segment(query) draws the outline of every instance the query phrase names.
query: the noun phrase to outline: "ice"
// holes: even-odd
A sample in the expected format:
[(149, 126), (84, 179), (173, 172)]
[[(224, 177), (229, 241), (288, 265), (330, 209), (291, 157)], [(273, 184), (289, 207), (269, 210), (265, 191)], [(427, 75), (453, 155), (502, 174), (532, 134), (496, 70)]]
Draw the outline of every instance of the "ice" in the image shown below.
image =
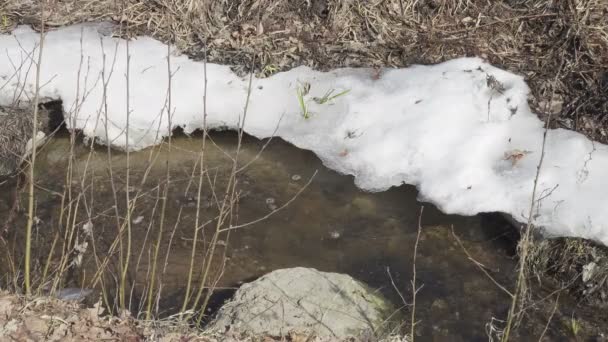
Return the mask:
[[(237, 77), (227, 65), (207, 64), (206, 124), (209, 129), (236, 129), (243, 118), (245, 132), (260, 138), (276, 135), (300, 148), (311, 150), (331, 169), (355, 176), (356, 184), (366, 191), (381, 191), (404, 183), (417, 185), (422, 199), (433, 203), (446, 213), (469, 215), (485, 212), (504, 212), (522, 223), (528, 220), (533, 185), (542, 151), (544, 125), (527, 105), (528, 88), (522, 77), (496, 68), (476, 58), (462, 58), (435, 65), (383, 70), (379, 77), (372, 69), (339, 69), (324, 73), (302, 66), (264, 79), (253, 78), (251, 88), (247, 77)], [(155, 144), (179, 125), (187, 134), (203, 127), (204, 63), (191, 60), (172, 49), (170, 69), (167, 65), (167, 46), (149, 37), (141, 37), (130, 41), (129, 124), (127, 128), (126, 41), (108, 36), (106, 27), (95, 23), (68, 27), (49, 32), (45, 39), (41, 79), (43, 99), (61, 99), (67, 113), (68, 127), (81, 130), (88, 136), (121, 149), (139, 150)], [(608, 197), (608, 148), (575, 132), (557, 129), (547, 131), (545, 155), (539, 179), (533, 222), (551, 236), (574, 236), (593, 239), (608, 245)], [(0, 105), (22, 104), (34, 97), (36, 48), (40, 35), (26, 27), (19, 27), (10, 35), (0, 35)], [(303, 98), (310, 117), (305, 119), (297, 94), (309, 87), (309, 91)], [(343, 94), (325, 103), (316, 103), (327, 94)], [(251, 92), (246, 117), (244, 111), (249, 88)], [(166, 114), (170, 102), (171, 118)], [(172, 75), (169, 88), (169, 69)]]

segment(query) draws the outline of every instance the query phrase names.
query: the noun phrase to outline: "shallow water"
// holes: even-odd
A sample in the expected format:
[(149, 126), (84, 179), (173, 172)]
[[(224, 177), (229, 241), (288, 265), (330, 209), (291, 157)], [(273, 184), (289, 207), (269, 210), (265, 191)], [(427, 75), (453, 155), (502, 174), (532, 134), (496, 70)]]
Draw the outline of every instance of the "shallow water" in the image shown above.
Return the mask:
[[(512, 288), (515, 267), (512, 228), (496, 214), (465, 217), (441, 214), (433, 205), (417, 203), (415, 187), (405, 185), (382, 193), (367, 193), (355, 188), (352, 177), (338, 174), (324, 167), (314, 154), (300, 150), (278, 139), (272, 140), (260, 155), (264, 142), (245, 136), (239, 158), (242, 164), (254, 161), (238, 177), (238, 189), (242, 195), (238, 203), (238, 225), (264, 216), (292, 199), (312, 176), (311, 182), (298, 197), (284, 209), (258, 223), (222, 235), (216, 254), (227, 256), (223, 276), (217, 285), (227, 294), (238, 285), (275, 269), (298, 266), (313, 267), (323, 271), (346, 273), (378, 289), (397, 306), (403, 306), (403, 299), (409, 303), (412, 297), (413, 254), (421, 208), (424, 204), (416, 265), (418, 286), (422, 286), (417, 296), (416, 313), (418, 332), (425, 339), (458, 341), (487, 340), (486, 325), (493, 318), (505, 318), (511, 299), (489, 279), (467, 256), (451, 231), (460, 238), (464, 247), (499, 282)], [(160, 147), (129, 154), (130, 186), (126, 187), (126, 153), (113, 150), (111, 160), (104, 147), (95, 147), (89, 159), (89, 148), (81, 142), (75, 146), (73, 198), (78, 200), (77, 228), (80, 243), (86, 239), (82, 226), (91, 218), (95, 251), (92, 243), (88, 245), (81, 266), (68, 274), (64, 287), (79, 285), (89, 287), (100, 260), (108, 251), (117, 234), (113, 192), (110, 180), (110, 160), (120, 215), (124, 215), (126, 190), (130, 191), (131, 198), (140, 193), (132, 217), (132, 248), (129, 284), (134, 287), (133, 311), (137, 311), (138, 298), (149, 281), (150, 261), (161, 218), (161, 201), (168, 164), (170, 179), (160, 250), (158, 274), (162, 274), (163, 294), (159, 306), (162, 315), (174, 313), (181, 307), (190, 264), (194, 222), (196, 218), (198, 171), (192, 172), (200, 156), (201, 138), (181, 136)], [(36, 215), (40, 220), (35, 229), (35, 259), (39, 270), (48, 256), (55, 232), (59, 231), (60, 207), (68, 166), (70, 143), (68, 137), (56, 137), (44, 147), (38, 158)], [(206, 173), (202, 187), (200, 223), (210, 219), (217, 213), (210, 184), (214, 184), (218, 197), (224, 191), (230, 164), (229, 155), (234, 155), (237, 138), (236, 133), (214, 133), (204, 156)], [(211, 237), (212, 224), (200, 231), (197, 248), (194, 280), (199, 281), (201, 262)], [(0, 217), (7, 214), (11, 196), (5, 185), (0, 203)], [(115, 276), (120, 269), (117, 257), (111, 259), (109, 268)], [(25, 213), (21, 212), (16, 218), (14, 227), (25, 222)], [(219, 295), (212, 300), (211, 307), (215, 308), (223, 297)], [(112, 276), (105, 276), (106, 286), (112, 287)], [(16, 232), (12, 241), (20, 241), (20, 233)], [(145, 184), (140, 183), (150, 165)], [(21, 246), (17, 243), (14, 252), (18, 256)], [(221, 264), (213, 263), (213, 269), (218, 270)], [(408, 305), (403, 312), (410, 314)]]

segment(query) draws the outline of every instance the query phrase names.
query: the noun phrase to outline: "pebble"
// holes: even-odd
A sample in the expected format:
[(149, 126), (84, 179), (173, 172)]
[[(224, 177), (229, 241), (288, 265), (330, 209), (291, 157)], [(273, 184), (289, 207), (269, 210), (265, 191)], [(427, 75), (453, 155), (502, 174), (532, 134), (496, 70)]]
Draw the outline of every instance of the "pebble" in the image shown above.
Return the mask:
[(135, 223), (136, 225), (142, 222), (144, 218), (143, 216), (138, 216), (132, 221), (134, 225)]
[(291, 179), (294, 181), (299, 181), (301, 178), (301, 176), (297, 174), (293, 174), (295, 175), (292, 175)]
[(330, 238), (333, 239), (339, 239), (341, 237), (341, 233), (337, 231), (336, 232), (335, 230), (330, 232)]
[(81, 301), (85, 299), (89, 295), (93, 292), (93, 289), (83, 288), (84, 289), (78, 288), (65, 288), (57, 291), (55, 297), (62, 300), (71, 301)]
[(275, 199), (271, 197), (270, 197), (265, 200), (265, 201), (269, 209), (274, 211), (275, 210), (279, 207), (275, 204)]

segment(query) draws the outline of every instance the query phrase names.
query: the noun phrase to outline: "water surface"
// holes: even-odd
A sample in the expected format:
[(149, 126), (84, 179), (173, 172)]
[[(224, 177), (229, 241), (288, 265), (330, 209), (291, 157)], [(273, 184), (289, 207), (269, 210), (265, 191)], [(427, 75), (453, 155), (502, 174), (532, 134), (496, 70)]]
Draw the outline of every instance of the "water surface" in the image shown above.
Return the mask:
[[(512, 289), (515, 266), (512, 230), (498, 215), (481, 215), (466, 217), (442, 214), (433, 205), (418, 203), (416, 188), (406, 185), (380, 193), (366, 193), (355, 187), (352, 177), (338, 174), (324, 167), (314, 154), (296, 148), (278, 139), (269, 143), (245, 136), (239, 156), (240, 165), (252, 163), (238, 175), (239, 200), (233, 215), (233, 225), (254, 221), (287, 203), (306, 187), (287, 207), (259, 222), (221, 235), (212, 269), (215, 275), (222, 267), (222, 256), (226, 260), (223, 275), (217, 286), (227, 291), (275, 269), (300, 266), (348, 274), (379, 290), (399, 308), (412, 300), (413, 257), (422, 205), (421, 230), (416, 265), (418, 286), (417, 305), (418, 333), (427, 339), (456, 341), (487, 340), (486, 325), (493, 318), (505, 318), (510, 302), (509, 296), (492, 282), (466, 254), (454, 235), (458, 236), (466, 250), (499, 282)], [(79, 207), (74, 221), (79, 229), (72, 241), (90, 241), (79, 267), (73, 267), (61, 285), (91, 287), (93, 276), (118, 234), (114, 204), (116, 200), (121, 221), (125, 214), (126, 190), (137, 200), (132, 216), (132, 250), (128, 284), (133, 291), (132, 310), (137, 312), (142, 292), (149, 283), (152, 258), (161, 220), (163, 228), (158, 261), (162, 295), (158, 304), (160, 316), (174, 313), (181, 307), (190, 264), (196, 214), (202, 137), (178, 136), (165, 145), (129, 154), (129, 187), (126, 183), (127, 153), (112, 150), (110, 159), (106, 147), (91, 148), (83, 143), (75, 144), (72, 185), (72, 198)], [(70, 137), (61, 136), (53, 139), (45, 146), (38, 157), (36, 214), (39, 220), (35, 230), (35, 254), (38, 271), (44, 265), (56, 233), (65, 231), (59, 223), (69, 161)], [(211, 221), (217, 214), (217, 198), (221, 201), (236, 148), (237, 134), (215, 132), (206, 144), (199, 222)], [(200, 281), (202, 261), (207, 252), (216, 220), (199, 231), (194, 277), (195, 283)], [(120, 266), (117, 253), (111, 260), (105, 279), (105, 287), (113, 288)], [(7, 214), (11, 192), (5, 189), (0, 206), (0, 216)], [(165, 214), (161, 216), (162, 198), (169, 167), (170, 177)], [(19, 212), (13, 226), (25, 224), (25, 212)], [(83, 227), (91, 219), (93, 237), (87, 237)], [(12, 247), (14, 255), (19, 255), (21, 242)], [(15, 232), (12, 242), (20, 241), (21, 233)], [(410, 306), (404, 306), (404, 313), (409, 314)], [(215, 297), (211, 304), (214, 308), (218, 303)], [(541, 332), (528, 331), (535, 336)]]

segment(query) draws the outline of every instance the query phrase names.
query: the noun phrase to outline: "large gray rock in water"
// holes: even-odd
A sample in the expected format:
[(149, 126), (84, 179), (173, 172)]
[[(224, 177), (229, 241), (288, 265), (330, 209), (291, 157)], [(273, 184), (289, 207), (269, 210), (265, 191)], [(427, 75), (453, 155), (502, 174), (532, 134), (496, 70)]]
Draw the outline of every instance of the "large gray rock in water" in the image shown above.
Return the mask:
[(292, 331), (300, 333), (309, 333), (318, 337), (337, 338), (365, 335), (381, 330), (385, 325), (385, 319), (394, 311), (388, 301), (348, 275), (322, 272), (314, 269), (299, 267), (274, 271), (250, 283), (243, 285), (235, 294), (232, 300), (221, 308), (216, 318), (210, 325), (210, 331), (221, 331), (230, 330), (237, 333), (252, 334), (268, 334), (276, 336), (282, 336)]

